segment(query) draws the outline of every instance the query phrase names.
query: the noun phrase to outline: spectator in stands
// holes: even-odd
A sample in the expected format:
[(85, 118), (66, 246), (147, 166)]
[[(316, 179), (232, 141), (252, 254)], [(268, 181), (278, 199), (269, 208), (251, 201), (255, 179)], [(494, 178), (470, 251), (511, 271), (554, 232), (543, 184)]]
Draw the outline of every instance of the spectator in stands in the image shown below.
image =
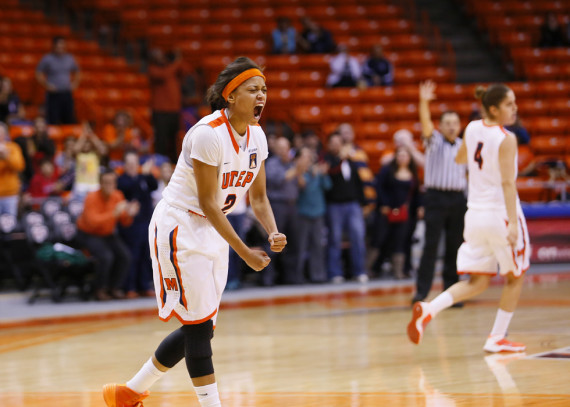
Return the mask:
[(515, 123), (509, 126), (505, 126), (507, 130), (512, 132), (517, 136), (518, 145), (524, 145), (530, 143), (530, 135), (527, 129), (523, 125), (519, 115), (516, 119)]
[(17, 94), (13, 89), (11, 79), (7, 77), (0, 78), (0, 122), (4, 122), (14, 124), (24, 119), (24, 112), (23, 107)]
[(294, 54), (296, 51), (296, 39), (297, 34), (295, 28), (291, 24), (290, 18), (284, 17), (279, 17), (277, 20), (277, 26), (272, 32), (272, 42), (273, 40), (272, 52), (275, 54)]
[(412, 243), (408, 241), (409, 228), (416, 225), (411, 220), (411, 213), (416, 212), (419, 219), (423, 217), (423, 209), (420, 204), (419, 195), (419, 184), (416, 166), (408, 150), (401, 146), (396, 152), (395, 156), (390, 163), (382, 167), (376, 178), (377, 197), (377, 205), (376, 212), (377, 218), (375, 239), (371, 239), (376, 243), (376, 248), (380, 250), (380, 254), (376, 262), (377, 268), (382, 265), (384, 259), (391, 255), (392, 272), (395, 278), (402, 280), (405, 276), (405, 266), (406, 254), (411, 249), (405, 245)]
[(63, 150), (57, 153), (54, 159), (54, 163), (60, 172), (60, 181), (64, 190), (71, 190), (75, 177), (76, 155), (75, 147), (77, 140), (76, 136), (72, 135), (65, 136)]
[(146, 154), (149, 150), (149, 144), (142, 138), (140, 129), (133, 126), (132, 116), (128, 112), (121, 110), (116, 113), (112, 123), (107, 123), (103, 129), (102, 140), (106, 143), (109, 158), (111, 162), (121, 163), (126, 151), (136, 151), (139, 155)]
[(174, 170), (172, 164), (168, 161), (164, 161), (160, 166), (159, 176), (157, 189), (152, 192), (153, 206), (156, 206), (162, 197), (162, 192), (169, 182), (172, 176)]
[(101, 160), (106, 154), (107, 150), (105, 144), (97, 136), (94, 132), (90, 123), (86, 122), (83, 125), (82, 132), (75, 145), (75, 155), (76, 159), (75, 172), (75, 178), (72, 190), (73, 199), (84, 200), (87, 193), (99, 190), (100, 170)]
[(394, 78), (393, 67), (390, 61), (384, 57), (382, 45), (374, 45), (369, 56), (364, 63), (362, 67), (363, 76), (366, 81), (368, 86), (392, 86)]
[(419, 115), (426, 152), (425, 174), (424, 181), (426, 192), (424, 199), (425, 205), (425, 242), (416, 282), (416, 293), (412, 302), (423, 301), (428, 295), (432, 285), (439, 243), (442, 233), (445, 232), (445, 250), (443, 276), (444, 290), (458, 281), (456, 261), (459, 247), (463, 241), (464, 216), (466, 211), (466, 190), (467, 186), (466, 165), (460, 165), (455, 162), (455, 158), (463, 140), (458, 137), (461, 130), (459, 115), (453, 111), (447, 111), (442, 113), (439, 124), (439, 131), (434, 128), (429, 107), (430, 101), (436, 98), (436, 84), (430, 80), (419, 84)]
[(299, 186), (299, 196), (297, 201), (298, 219), (298, 241), (299, 251), (296, 275), (303, 277), (307, 255), (309, 266), (309, 275), (311, 282), (320, 283), (327, 281), (327, 275), (325, 263), (325, 256), (323, 240), (325, 223), (326, 205), (325, 192), (333, 186), (328, 175), (328, 164), (324, 162), (317, 162), (318, 157), (316, 152), (308, 147), (303, 147), (298, 153), (297, 159), (299, 170), (303, 175), (298, 178)]
[(312, 150), (315, 155), (316, 153), (317, 161), (321, 161), (324, 156), (323, 146), (319, 137), (314, 130), (308, 130), (303, 133), (304, 146), (305, 146)]
[(329, 231), (328, 246), (328, 273), (334, 284), (344, 282), (344, 275), (341, 257), (343, 233), (347, 233), (350, 243), (350, 274), (364, 284), (368, 279), (365, 268), (366, 251), (365, 246), (365, 227), (363, 214), (361, 206), (364, 202), (364, 195), (362, 182), (358, 174), (358, 167), (350, 158), (350, 147), (345, 145), (340, 133), (334, 133), (329, 136), (328, 143), (328, 152), (325, 159), (329, 166), (329, 174), (333, 186), (326, 192), (327, 202), (327, 214)]
[(177, 150), (176, 143), (178, 134), (180, 127), (180, 117), (182, 96), (181, 93), (181, 83), (184, 73), (183, 64), (180, 51), (178, 50), (173, 53), (173, 58), (168, 58), (160, 49), (156, 48), (151, 51), (151, 59), (148, 71), (149, 79), (150, 77), (152, 119), (154, 131), (154, 150), (156, 154), (160, 154), (166, 156), (172, 162), (176, 162), (177, 158)]
[(355, 135), (354, 130), (351, 124), (347, 123), (343, 123), (338, 126), (337, 131), (342, 138), (344, 151), (347, 151), (348, 157), (358, 170), (358, 175), (363, 187), (364, 197), (364, 206), (363, 211), (365, 218), (373, 211), (376, 200), (376, 190), (374, 184), (374, 175), (368, 165), (368, 157), (365, 151), (354, 143)]
[(25, 167), (25, 162), (20, 147), (15, 143), (10, 140), (9, 127), (4, 123), (0, 121), (0, 214), (7, 213), (17, 217), (19, 201), (19, 196), (21, 185), (19, 174)]
[(361, 66), (356, 57), (352, 56), (348, 53), (348, 47), (344, 44), (339, 44), (338, 49), (338, 53), (330, 59), (329, 66), (330, 64), (330, 72), (327, 78), (326, 84), (330, 87), (354, 87), (362, 84), (361, 78), (362, 74)]
[(308, 53), (330, 53), (334, 51), (336, 47), (332, 36), (330, 32), (310, 19), (311, 18), (304, 16), (306, 17), (301, 18), (301, 23), (303, 27), (303, 30), (301, 34), (297, 39), (300, 50), (301, 49)]
[(157, 181), (151, 172), (155, 160), (149, 159), (140, 167), (139, 162), (139, 155), (134, 151), (128, 151), (124, 157), (124, 172), (118, 179), (118, 188), (129, 202), (138, 202), (141, 208), (131, 224), (125, 227), (120, 227), (119, 231), (131, 254), (131, 263), (123, 287), (128, 298), (136, 298), (140, 295), (147, 296), (154, 296), (154, 292), (151, 288), (150, 283), (152, 279), (152, 269), (148, 241), (148, 228), (154, 208), (151, 194), (158, 186)]
[[(413, 140), (413, 136), (412, 132), (406, 129), (401, 129), (396, 131), (393, 135), (393, 141), (395, 150), (396, 149), (403, 147), (407, 149), (411, 156), (416, 168), (423, 168), (425, 163), (425, 157), (423, 153), (417, 149), (415, 145)], [(386, 150), (383, 154), (381, 158), (381, 165), (383, 166), (389, 164), (393, 160), (395, 151), (393, 150)]]
[[(226, 286), (225, 290), (235, 290), (241, 287), (242, 274), (241, 272), (244, 262), (230, 245), (229, 251), (228, 274)], [(246, 199), (241, 199), (234, 207), (233, 211), (226, 216), (235, 231), (242, 240), (245, 241), (247, 232), (246, 228), (247, 210), (247, 206)]]
[(546, 16), (543, 24), (540, 28), (540, 36), (539, 47), (545, 48), (556, 47), (562, 47), (567, 45), (568, 43), (563, 32), (562, 28), (559, 23), (556, 14), (550, 11)]
[(74, 113), (74, 104), (72, 92), (78, 87), (80, 80), (80, 73), (79, 68), (73, 56), (66, 52), (66, 46), (64, 37), (54, 37), (52, 41), (53, 48), (51, 52), (43, 56), (36, 69), (36, 77), (38, 81), (46, 90), (46, 106), (47, 122), (54, 125), (63, 124), (70, 124), (75, 122)]
[(26, 185), (29, 183), (34, 174), (39, 168), (39, 164), (44, 158), (53, 159), (55, 154), (55, 144), (49, 136), (46, 120), (42, 117), (37, 117), (34, 122), (34, 133), (30, 136), (21, 136), (16, 138), (15, 141), (20, 146), (26, 165), (23, 175), (23, 179)]
[(28, 189), (29, 197), (33, 199), (44, 198), (51, 196), (60, 196), (63, 190), (63, 187), (59, 180), (59, 172), (50, 158), (43, 158), (40, 164), (39, 169), (32, 178)]
[(281, 261), (284, 273), (283, 278), (284, 283), (297, 284), (303, 283), (301, 278), (295, 274), (297, 262), (298, 250), (296, 233), (297, 219), (297, 212), (296, 203), (298, 195), (298, 180), (302, 174), (296, 161), (291, 156), (291, 148), (289, 140), (284, 137), (280, 137), (276, 140), (275, 149), (275, 155), (266, 160), (267, 195), (271, 204), (278, 230), (286, 234), (288, 241), (287, 248), (279, 255), (268, 250), (269, 255), (272, 259), (271, 263), (261, 272), (262, 285), (269, 286), (274, 285), (277, 275), (277, 263)]
[(130, 202), (126, 201), (122, 192), (117, 189), (117, 176), (110, 168), (101, 173), (100, 180), (101, 189), (91, 192), (86, 197), (83, 212), (77, 221), (78, 234), (77, 239), (80, 246), (87, 249), (96, 262), (95, 298), (100, 301), (125, 298), (125, 294), (120, 288), (123, 283), (131, 261), (129, 250), (117, 232), (117, 223), (127, 226), (132, 223), (134, 217), (138, 214), (140, 206), (137, 201)]

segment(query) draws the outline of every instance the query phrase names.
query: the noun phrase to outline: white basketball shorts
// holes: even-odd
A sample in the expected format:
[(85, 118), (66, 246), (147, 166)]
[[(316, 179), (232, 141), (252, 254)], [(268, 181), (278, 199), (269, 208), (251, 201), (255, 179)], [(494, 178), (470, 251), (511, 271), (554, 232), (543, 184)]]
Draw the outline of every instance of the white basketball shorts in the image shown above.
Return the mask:
[(458, 274), (476, 274), (495, 275), (498, 268), (501, 275), (505, 276), (511, 273), (516, 277), (520, 277), (529, 267), (530, 247), (528, 232), (524, 215), (519, 212), (518, 223), (519, 232), (517, 244), (515, 250), (510, 246), (506, 238), (507, 234), (507, 221), (505, 215), (498, 211), (469, 209), (465, 215), (464, 242), (459, 249), (457, 259), (457, 266)]
[(174, 207), (161, 200), (155, 208), (149, 227), (149, 242), (151, 253), (154, 282), (160, 319), (167, 321), (174, 315), (183, 324), (197, 324), (212, 319), (215, 326), (221, 297), (227, 281), (229, 245), (205, 218)]

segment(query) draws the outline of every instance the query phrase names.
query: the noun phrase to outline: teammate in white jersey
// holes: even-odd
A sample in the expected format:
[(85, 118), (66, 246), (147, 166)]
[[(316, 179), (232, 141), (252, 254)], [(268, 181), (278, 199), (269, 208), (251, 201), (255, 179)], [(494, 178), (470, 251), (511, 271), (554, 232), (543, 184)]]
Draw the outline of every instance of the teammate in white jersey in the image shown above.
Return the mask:
[(174, 173), (155, 210), (149, 226), (149, 241), (153, 266), (154, 280), (160, 319), (167, 321), (174, 315), (183, 325), (173, 332), (161, 342), (154, 354), (126, 385), (108, 384), (103, 387), (103, 395), (108, 407), (142, 407), (142, 400), (149, 395), (148, 388), (166, 372), (184, 358), (201, 406), (221, 406), (214, 374), (211, 343), (220, 301), (227, 279), (229, 244), (253, 270), (260, 271), (271, 261), (265, 252), (247, 247), (231, 226), (225, 215), (230, 212), (249, 190), (250, 203), (256, 216), (269, 235), (270, 249), (276, 252), (282, 251), (286, 244), (286, 236), (278, 232), (267, 196), (264, 161), (268, 154), (266, 138), (258, 124), (266, 99), (265, 77), (258, 66), (248, 58), (240, 57), (226, 67), (219, 75), (214, 85), (208, 90), (207, 99), (214, 112), (201, 120), (187, 132)]
[(515, 122), (517, 109), (514, 92), (503, 84), (494, 84), (486, 90), (479, 86), (476, 93), (484, 109), (484, 119), (471, 122), (465, 130), (464, 142), (456, 157), (457, 163), (468, 163), (469, 177), (468, 210), (465, 216), (464, 241), (459, 250), (457, 260), (458, 273), (470, 275), (469, 281), (459, 281), (430, 302), (418, 302), (414, 304), (412, 319), (408, 326), (408, 336), (412, 342), (418, 344), (421, 340), (425, 326), (439, 312), (455, 303), (478, 295), (487, 288), (492, 277), (499, 271), (506, 279), (494, 325), (484, 347), (486, 352), (517, 352), (526, 350), (524, 345), (506, 339), (507, 330), (521, 292), (524, 272), (529, 268), (530, 245), (525, 220), (516, 191), (517, 161), (517, 141), (515, 136), (503, 127)]

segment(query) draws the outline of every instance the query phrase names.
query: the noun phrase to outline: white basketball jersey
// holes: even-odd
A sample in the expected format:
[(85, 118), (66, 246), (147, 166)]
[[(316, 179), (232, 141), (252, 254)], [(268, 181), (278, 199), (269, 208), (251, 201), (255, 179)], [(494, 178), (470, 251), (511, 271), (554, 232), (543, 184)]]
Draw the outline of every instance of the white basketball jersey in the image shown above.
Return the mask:
[[(487, 125), (481, 120), (469, 122), (464, 134), (464, 139), (467, 149), (467, 155), (469, 176), (468, 209), (489, 209), (506, 211), (499, 160), (499, 147), (509, 132), (499, 125)], [(515, 179), (517, 172), (517, 159), (512, 163), (515, 167)], [(517, 207), (519, 207), (518, 196), (517, 197)]]
[(227, 112), (223, 109), (216, 111), (202, 119), (187, 132), (183, 141), (182, 150), (172, 177), (169, 183), (163, 192), (163, 199), (170, 205), (204, 216), (199, 204), (196, 181), (192, 164), (192, 158), (197, 159), (209, 165), (216, 166), (218, 170), (217, 182), (218, 186), (217, 201), (221, 210), (227, 214), (232, 212), (237, 202), (241, 200), (258, 174), (261, 165), (268, 155), (268, 150), (266, 137), (260, 126), (248, 126), (242, 149), (236, 140), (227, 116)]

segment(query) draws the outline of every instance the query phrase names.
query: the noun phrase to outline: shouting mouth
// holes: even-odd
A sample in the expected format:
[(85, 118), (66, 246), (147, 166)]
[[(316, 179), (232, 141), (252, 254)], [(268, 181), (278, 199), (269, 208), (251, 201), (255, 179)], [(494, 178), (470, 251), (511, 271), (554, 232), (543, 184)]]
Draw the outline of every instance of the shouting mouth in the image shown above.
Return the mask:
[(254, 108), (253, 112), (254, 114), (254, 118), (257, 120), (259, 120), (261, 116), (262, 111), (264, 107), (264, 105), (256, 105)]

